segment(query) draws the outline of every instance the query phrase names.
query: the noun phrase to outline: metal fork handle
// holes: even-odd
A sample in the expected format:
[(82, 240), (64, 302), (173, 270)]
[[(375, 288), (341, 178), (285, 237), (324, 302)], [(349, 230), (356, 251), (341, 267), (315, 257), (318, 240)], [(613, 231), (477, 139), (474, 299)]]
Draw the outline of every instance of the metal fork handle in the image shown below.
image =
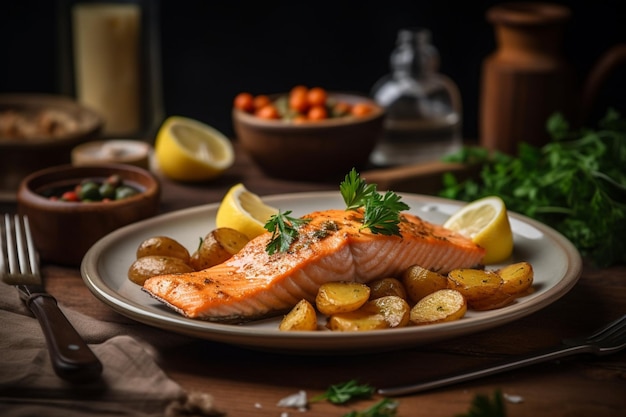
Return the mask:
[(67, 319), (58, 306), (55, 298), (48, 294), (40, 293), (34, 293), (27, 301), (27, 305), (39, 321), (47, 343), (52, 365), (57, 375), (66, 380), (73, 382), (84, 382), (93, 380), (99, 377), (102, 371), (102, 364)]
[(581, 345), (569, 346), (561, 345), (542, 351), (510, 359), (488, 366), (482, 366), (459, 373), (419, 383), (401, 386), (377, 389), (379, 394), (387, 396), (398, 396), (416, 393), (451, 385), (505, 372), (511, 370), (549, 361), (581, 353), (592, 352), (591, 347), (587, 345)]

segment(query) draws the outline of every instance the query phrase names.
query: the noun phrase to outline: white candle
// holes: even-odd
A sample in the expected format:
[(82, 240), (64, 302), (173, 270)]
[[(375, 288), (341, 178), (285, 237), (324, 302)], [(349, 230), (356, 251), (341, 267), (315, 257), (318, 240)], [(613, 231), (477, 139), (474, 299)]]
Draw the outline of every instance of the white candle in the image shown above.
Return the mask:
[(101, 114), (105, 121), (104, 134), (108, 136), (123, 135), (131, 135), (139, 130), (141, 126), (140, 83), (140, 25), (141, 11), (137, 4), (97, 4), (80, 4), (73, 7), (74, 46), (77, 99)]

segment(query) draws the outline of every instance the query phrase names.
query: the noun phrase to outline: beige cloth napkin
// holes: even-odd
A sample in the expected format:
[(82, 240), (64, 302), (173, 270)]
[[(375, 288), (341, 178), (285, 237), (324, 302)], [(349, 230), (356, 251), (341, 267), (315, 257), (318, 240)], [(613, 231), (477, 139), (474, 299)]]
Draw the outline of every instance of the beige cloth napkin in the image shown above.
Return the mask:
[(69, 309), (61, 308), (67, 318), (90, 346), (103, 365), (102, 378), (98, 381), (86, 384), (72, 384), (57, 377), (52, 368), (44, 337), (38, 322), (19, 298), (17, 290), (13, 287), (0, 282), (0, 417), (20, 417), (43, 416), (49, 417), (132, 416), (210, 416), (223, 415), (214, 409), (211, 394), (197, 393), (188, 393), (162, 371), (158, 365), (158, 348), (170, 348), (189, 339), (140, 325), (126, 325), (99, 321)]

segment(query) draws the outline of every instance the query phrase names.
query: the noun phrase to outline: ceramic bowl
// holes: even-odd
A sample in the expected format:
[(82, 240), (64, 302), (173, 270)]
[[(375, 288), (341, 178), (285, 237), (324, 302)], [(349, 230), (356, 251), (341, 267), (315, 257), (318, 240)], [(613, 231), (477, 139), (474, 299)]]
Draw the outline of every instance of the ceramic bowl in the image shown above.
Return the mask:
[(99, 114), (67, 97), (53, 95), (31, 94), (0, 94), (0, 191), (4, 195), (15, 197), (15, 193), (20, 182), (25, 176), (38, 170), (52, 166), (71, 163), (71, 150), (79, 144), (99, 137), (103, 126), (103, 120)]
[[(57, 166), (38, 171), (27, 176), (21, 183), (17, 192), (18, 213), (28, 216), (33, 235), (33, 239), (41, 260), (57, 264), (74, 266), (79, 265), (85, 253), (98, 240), (109, 233), (121, 227), (157, 214), (160, 201), (160, 183), (148, 170), (129, 165), (107, 164), (98, 166), (75, 166), (67, 165)], [(43, 195), (53, 189), (57, 195), (60, 190), (70, 188), (86, 179), (94, 179), (100, 182), (114, 174), (119, 175), (124, 183), (139, 190), (139, 193), (127, 198), (105, 202), (77, 202), (55, 201)]]
[(330, 180), (339, 182), (353, 167), (360, 169), (366, 166), (370, 155), (382, 134), (384, 115), (384, 110), (372, 100), (365, 96), (353, 94), (330, 92), (328, 98), (353, 104), (361, 102), (369, 103), (375, 110), (368, 115), (361, 117), (341, 117), (312, 122), (298, 123), (281, 120), (271, 120), (263, 119), (237, 109), (233, 109), (232, 116), (236, 138), (255, 163), (269, 176), (285, 179), (320, 181)]

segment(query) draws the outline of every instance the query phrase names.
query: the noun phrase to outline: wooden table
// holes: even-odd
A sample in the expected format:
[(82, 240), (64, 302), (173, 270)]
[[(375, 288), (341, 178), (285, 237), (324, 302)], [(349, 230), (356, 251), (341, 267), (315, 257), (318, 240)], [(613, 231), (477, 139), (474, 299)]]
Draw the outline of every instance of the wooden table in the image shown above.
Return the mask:
[[(580, 281), (570, 292), (545, 309), (509, 324), (487, 331), (412, 349), (385, 353), (326, 356), (300, 356), (254, 351), (192, 338), (182, 346), (162, 352), (161, 365), (168, 375), (187, 389), (211, 393), (215, 398), (218, 407), (230, 416), (279, 416), (286, 410), (293, 417), (301, 412), (277, 407), (277, 401), (304, 389), (310, 398), (322, 392), (330, 385), (353, 379), (379, 387), (413, 382), (558, 344), (562, 338), (583, 335), (626, 313), (626, 266), (598, 269), (586, 264)], [(475, 394), (492, 395), (496, 390), (522, 398), (522, 403), (506, 403), (508, 416), (551, 417), (561, 416), (606, 417), (626, 416), (626, 350), (614, 355), (602, 357), (584, 355), (554, 363), (550, 363), (416, 395), (399, 397), (398, 416), (450, 417), (467, 411)], [(163, 212), (219, 201), (234, 182), (243, 182), (248, 189), (260, 195), (319, 190), (336, 190), (338, 184), (293, 182), (267, 178), (245, 156), (238, 152), (236, 165), (223, 177), (212, 183), (197, 185), (186, 185), (163, 180), (162, 208)], [(47, 287), (63, 306), (74, 309), (101, 320), (116, 322), (130, 322), (95, 298), (83, 283), (78, 269), (45, 264), (43, 268)], [(362, 410), (382, 399), (378, 397), (341, 407), (322, 402), (313, 404), (306, 415), (341, 416), (352, 410)], [(10, 203), (2, 209), (12, 209)]]

